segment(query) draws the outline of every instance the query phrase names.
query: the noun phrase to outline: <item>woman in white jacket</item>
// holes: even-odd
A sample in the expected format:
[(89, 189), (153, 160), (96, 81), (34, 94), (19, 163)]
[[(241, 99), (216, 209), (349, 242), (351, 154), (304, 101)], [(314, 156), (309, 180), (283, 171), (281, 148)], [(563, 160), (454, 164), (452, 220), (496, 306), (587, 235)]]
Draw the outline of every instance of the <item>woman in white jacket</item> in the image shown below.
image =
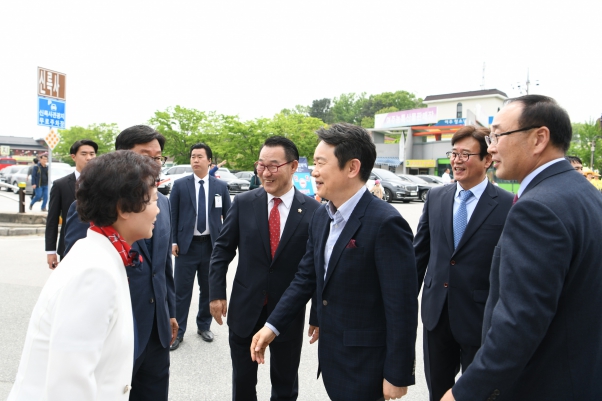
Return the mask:
[(77, 242), (68, 255), (47, 281), (33, 310), (16, 379), (8, 399), (9, 401), (128, 400), (134, 359), (135, 335), (128, 280), (125, 267), (138, 264), (140, 256), (130, 250), (131, 243), (152, 236), (153, 224), (158, 214), (156, 180), (160, 172), (159, 166), (150, 158), (127, 151), (117, 151), (99, 157), (89, 162), (80, 175), (77, 185), (77, 210), (82, 221), (91, 222), (87, 237)]

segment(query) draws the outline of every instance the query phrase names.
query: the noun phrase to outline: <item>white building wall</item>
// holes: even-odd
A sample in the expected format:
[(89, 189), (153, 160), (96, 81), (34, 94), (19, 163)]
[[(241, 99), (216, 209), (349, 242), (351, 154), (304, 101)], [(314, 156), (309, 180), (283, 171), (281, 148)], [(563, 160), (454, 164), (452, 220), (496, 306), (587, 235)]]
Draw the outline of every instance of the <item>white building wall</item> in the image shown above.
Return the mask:
[[(437, 107), (437, 120), (457, 118), (457, 104), (462, 102), (462, 118), (467, 118), (467, 110), (473, 111), (477, 116), (481, 115), (486, 118), (497, 115), (498, 109), (502, 107), (504, 99), (499, 96), (483, 96), (485, 97), (469, 98), (463, 98), (439, 100), (424, 102), (426, 104), (430, 107), (435, 106)], [(488, 124), (488, 120), (483, 123)]]

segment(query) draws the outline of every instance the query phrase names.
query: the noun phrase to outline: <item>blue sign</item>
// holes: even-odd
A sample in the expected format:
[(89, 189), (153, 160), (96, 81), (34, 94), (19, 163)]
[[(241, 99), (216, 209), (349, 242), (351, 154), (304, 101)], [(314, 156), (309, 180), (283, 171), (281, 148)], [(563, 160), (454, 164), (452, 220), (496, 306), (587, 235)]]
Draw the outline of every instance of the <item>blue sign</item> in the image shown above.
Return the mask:
[(313, 197), (315, 193), (315, 181), (312, 180), (311, 173), (308, 167), (307, 157), (300, 157), (298, 167), (296, 171), (293, 176), (293, 183), (297, 190), (306, 195)]
[(461, 125), (465, 125), (466, 121), (466, 118), (457, 118), (453, 119), (448, 119), (440, 120), (434, 125), (437, 126), (446, 126)]
[(60, 128), (65, 128), (65, 106), (66, 102), (58, 100), (38, 96), (38, 120), (36, 125)]

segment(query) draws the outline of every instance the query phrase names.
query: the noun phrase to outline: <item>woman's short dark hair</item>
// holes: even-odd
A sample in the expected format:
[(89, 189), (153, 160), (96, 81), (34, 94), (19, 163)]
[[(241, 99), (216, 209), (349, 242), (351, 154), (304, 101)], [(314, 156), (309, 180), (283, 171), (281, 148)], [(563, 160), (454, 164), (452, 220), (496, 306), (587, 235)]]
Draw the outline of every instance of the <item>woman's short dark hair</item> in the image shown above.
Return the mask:
[(488, 154), (487, 150), (488, 146), (484, 138), (490, 134), (490, 129), (483, 127), (477, 127), (472, 125), (468, 125), (459, 129), (453, 136), (451, 140), (452, 146), (457, 142), (467, 137), (471, 137), (478, 141), (480, 146), (480, 159), (482, 160)]
[(350, 159), (357, 159), (361, 162), (360, 173), (360, 178), (365, 183), (369, 178), (375, 162), (376, 156), (376, 148), (370, 135), (364, 128), (346, 123), (341, 123), (332, 125), (327, 128), (321, 128), (316, 132), (320, 140), (335, 147), (334, 154), (338, 161), (339, 168), (342, 170)]
[(160, 173), (160, 166), (150, 158), (125, 150), (120, 150), (100, 156), (91, 160), (82, 171), (76, 186), (77, 213), (83, 222), (92, 222), (99, 227), (108, 226), (117, 221), (118, 211), (138, 213), (143, 211), (150, 200), (149, 190), (155, 186)]

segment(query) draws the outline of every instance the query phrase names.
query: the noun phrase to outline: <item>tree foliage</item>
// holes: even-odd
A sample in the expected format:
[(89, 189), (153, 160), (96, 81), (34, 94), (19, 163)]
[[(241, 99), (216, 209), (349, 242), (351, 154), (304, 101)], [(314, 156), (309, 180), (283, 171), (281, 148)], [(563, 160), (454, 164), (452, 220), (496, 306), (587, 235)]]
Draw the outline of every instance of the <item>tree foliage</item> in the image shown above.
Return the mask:
[(118, 125), (114, 123), (110, 124), (102, 123), (100, 124), (94, 124), (90, 125), (86, 128), (78, 126), (74, 126), (68, 129), (58, 131), (61, 137), (60, 141), (53, 151), (53, 159), (67, 163), (73, 166), (74, 163), (70, 156), (70, 149), (74, 142), (83, 139), (88, 139), (98, 143), (98, 155), (110, 152), (114, 150), (115, 137), (120, 133)]
[(387, 112), (413, 109), (426, 107), (422, 100), (413, 94), (406, 91), (399, 91), (395, 92), (386, 92), (366, 97), (365, 93), (358, 94), (350, 93), (343, 94), (331, 100), (327, 98), (314, 100), (309, 108), (309, 115), (319, 119), (328, 124), (340, 122), (345, 122), (362, 126), (366, 128), (370, 128), (374, 127), (374, 115), (383, 112)]
[(279, 135), (290, 138), (297, 146), (301, 154), (311, 158), (317, 142), (316, 130), (324, 125), (322, 121), (307, 115), (307, 108), (303, 106), (297, 106), (293, 109), (285, 109), (270, 119), (262, 118), (243, 122), (236, 116), (221, 115), (214, 112), (204, 112), (178, 106), (162, 111), (157, 111), (149, 123), (166, 137), (166, 142), (164, 154), (173, 158), (176, 163), (181, 164), (189, 163), (189, 151), (192, 144), (199, 142), (203, 142), (209, 145), (212, 150), (214, 163), (227, 160), (227, 167), (239, 170), (253, 170), (253, 164), (258, 158), (260, 147), (268, 136)]
[(598, 122), (591, 121), (584, 123), (576, 123), (572, 125), (573, 129), (573, 135), (571, 145), (566, 155), (576, 156), (580, 157), (583, 162), (583, 165), (591, 168), (591, 143), (595, 141), (594, 164), (594, 169), (600, 169), (602, 166), (602, 130)]

